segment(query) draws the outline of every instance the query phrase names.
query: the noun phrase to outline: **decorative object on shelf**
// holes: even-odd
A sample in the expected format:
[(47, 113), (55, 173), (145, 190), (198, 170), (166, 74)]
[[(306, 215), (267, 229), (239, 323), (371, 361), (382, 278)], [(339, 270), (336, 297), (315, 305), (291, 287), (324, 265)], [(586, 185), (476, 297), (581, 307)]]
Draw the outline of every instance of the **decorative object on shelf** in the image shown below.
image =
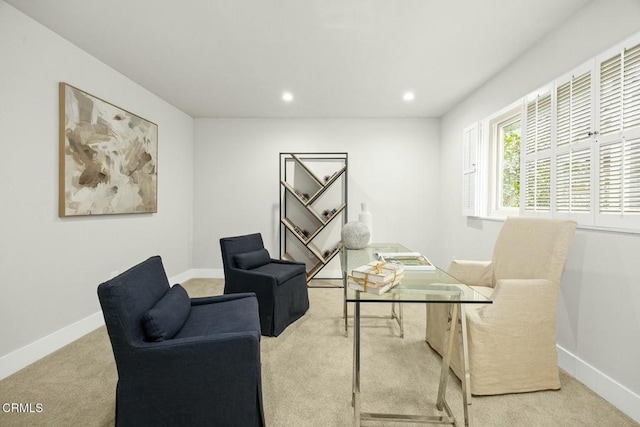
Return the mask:
[(365, 203), (361, 203), (361, 211), (359, 214), (359, 221), (362, 223), (366, 225), (369, 231), (369, 239), (367, 243), (370, 245), (373, 239), (372, 231), (373, 233), (372, 226), (372, 214), (367, 209), (367, 204)]
[(294, 189), (294, 193), (304, 202), (306, 203), (309, 199), (310, 197), (308, 193), (302, 193), (299, 191)]
[(323, 254), (324, 258), (327, 259), (332, 255), (338, 251), (340, 249), (340, 245), (337, 245), (337, 246), (330, 250), (326, 250)]
[(158, 129), (157, 125), (79, 89), (61, 82), (59, 86), (60, 119), (59, 126), (59, 217), (90, 215), (152, 213), (157, 212), (157, 163)]
[(323, 181), (325, 185), (339, 173), (337, 172), (335, 172), (331, 175), (325, 175), (323, 179)]
[(330, 210), (328, 209), (324, 210), (322, 213), (323, 218), (326, 220), (327, 220), (337, 213), (337, 208), (336, 210), (335, 208)]
[(306, 263), (306, 280), (310, 281), (314, 277), (337, 256), (342, 246), (340, 239), (341, 226), (338, 221), (345, 223), (347, 215), (347, 173), (348, 153), (280, 153), (280, 258), (288, 260)]
[(343, 226), (341, 233), (342, 241), (346, 249), (362, 249), (368, 245), (370, 234), (369, 230), (364, 223), (357, 221), (352, 221)]
[(303, 238), (307, 240), (310, 235), (310, 232), (301, 228), (297, 226), (295, 226), (294, 229), (295, 232)]

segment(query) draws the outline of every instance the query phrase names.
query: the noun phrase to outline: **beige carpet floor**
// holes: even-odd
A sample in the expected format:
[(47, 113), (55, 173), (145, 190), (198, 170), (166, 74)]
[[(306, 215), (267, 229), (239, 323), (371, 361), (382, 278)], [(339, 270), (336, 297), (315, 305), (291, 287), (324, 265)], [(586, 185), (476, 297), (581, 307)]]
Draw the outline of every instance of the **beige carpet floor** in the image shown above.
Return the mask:
[[(342, 289), (325, 287), (309, 289), (311, 305), (309, 312), (277, 338), (263, 337), (261, 344), (264, 407), (268, 427), (324, 427), (352, 425), (351, 388), (352, 358), (352, 335), (344, 335), (342, 314)], [(102, 327), (0, 382), (0, 403), (10, 402), (42, 404), (43, 412), (20, 414), (0, 412), (0, 426), (112, 426), (114, 422), (114, 399), (117, 374), (106, 330)], [(433, 407), (436, 398), (440, 359), (424, 341), (424, 305), (405, 305), (405, 339), (399, 338), (397, 326), (388, 318), (367, 318), (363, 320), (362, 347), (362, 388), (363, 412), (404, 412), (412, 414), (438, 414)], [(562, 390), (499, 396), (473, 397), (472, 422), (481, 427), (522, 426), (637, 426), (635, 422), (573, 378), (562, 373)], [(223, 288), (220, 280), (192, 279), (184, 285), (192, 296), (219, 294)], [(457, 417), (462, 418), (462, 403), (459, 382), (453, 376), (449, 383), (448, 400)], [(388, 316), (389, 306), (377, 304), (364, 307), (363, 315)], [(371, 426), (401, 426), (401, 423), (370, 423)]]

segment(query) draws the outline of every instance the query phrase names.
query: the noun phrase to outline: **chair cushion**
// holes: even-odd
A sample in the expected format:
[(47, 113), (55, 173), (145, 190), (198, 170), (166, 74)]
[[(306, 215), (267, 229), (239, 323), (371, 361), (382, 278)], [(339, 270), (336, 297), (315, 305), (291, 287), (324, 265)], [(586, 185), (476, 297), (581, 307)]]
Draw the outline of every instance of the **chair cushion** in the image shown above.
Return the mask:
[[(277, 280), (279, 285), (296, 276), (301, 275), (305, 275), (305, 269), (304, 265), (298, 264), (276, 263), (270, 263), (256, 268), (254, 271), (270, 275), (275, 276)], [(306, 279), (303, 279), (305, 283), (306, 283)]]
[(235, 262), (237, 267), (241, 269), (248, 270), (252, 269), (268, 264), (270, 261), (270, 255), (266, 249), (264, 248), (258, 250), (250, 252), (239, 254), (234, 255)]
[(156, 303), (154, 307), (146, 312), (143, 316), (142, 321), (146, 339), (149, 341), (163, 341), (173, 338), (180, 331), (189, 315), (191, 308), (190, 298), (184, 288), (180, 285), (176, 284), (168, 290), (162, 298)]

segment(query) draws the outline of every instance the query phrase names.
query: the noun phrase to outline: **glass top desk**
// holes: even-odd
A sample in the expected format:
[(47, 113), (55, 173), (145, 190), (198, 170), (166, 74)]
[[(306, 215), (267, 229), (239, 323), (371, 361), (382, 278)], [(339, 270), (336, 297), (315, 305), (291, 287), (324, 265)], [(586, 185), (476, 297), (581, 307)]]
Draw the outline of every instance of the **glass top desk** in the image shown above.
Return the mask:
[[(449, 275), (441, 269), (417, 271), (404, 270), (405, 276), (399, 284), (384, 294), (377, 295), (348, 288), (347, 277), (353, 269), (372, 261), (376, 260), (375, 252), (409, 252), (410, 250), (398, 244), (372, 244), (363, 249), (353, 250), (342, 248), (340, 257), (343, 275), (345, 328), (347, 320), (347, 303), (354, 303), (354, 332), (352, 405), (354, 409), (354, 426), (359, 427), (362, 420), (391, 421), (418, 423), (459, 425), (446, 400), (446, 392), (453, 341), (456, 337), (456, 328), (459, 323), (464, 376), (462, 386), (465, 426), (471, 425), (470, 412), (471, 399), (465, 314), (461, 304), (483, 304), (492, 303), (489, 299)], [(424, 416), (393, 414), (361, 413), (360, 380), (360, 307), (361, 303), (418, 303), (427, 304), (450, 303), (449, 321), (445, 333), (444, 349), (436, 409), (447, 413), (440, 416)], [(402, 315), (397, 316), (402, 331)]]

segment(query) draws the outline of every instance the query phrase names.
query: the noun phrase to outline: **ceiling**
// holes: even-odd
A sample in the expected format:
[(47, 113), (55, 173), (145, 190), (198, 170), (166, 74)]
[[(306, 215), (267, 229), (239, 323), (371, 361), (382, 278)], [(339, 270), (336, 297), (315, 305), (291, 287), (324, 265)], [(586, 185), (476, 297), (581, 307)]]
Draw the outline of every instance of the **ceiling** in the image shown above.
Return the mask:
[[(190, 0), (184, 1), (126, 0), (4, 0), (129, 78), (193, 117), (438, 117), (442, 115), (591, 0), (278, 0)], [(402, 96), (407, 90), (416, 93), (413, 101), (404, 103)], [(283, 91), (290, 91), (295, 99), (287, 104), (281, 98)]]

